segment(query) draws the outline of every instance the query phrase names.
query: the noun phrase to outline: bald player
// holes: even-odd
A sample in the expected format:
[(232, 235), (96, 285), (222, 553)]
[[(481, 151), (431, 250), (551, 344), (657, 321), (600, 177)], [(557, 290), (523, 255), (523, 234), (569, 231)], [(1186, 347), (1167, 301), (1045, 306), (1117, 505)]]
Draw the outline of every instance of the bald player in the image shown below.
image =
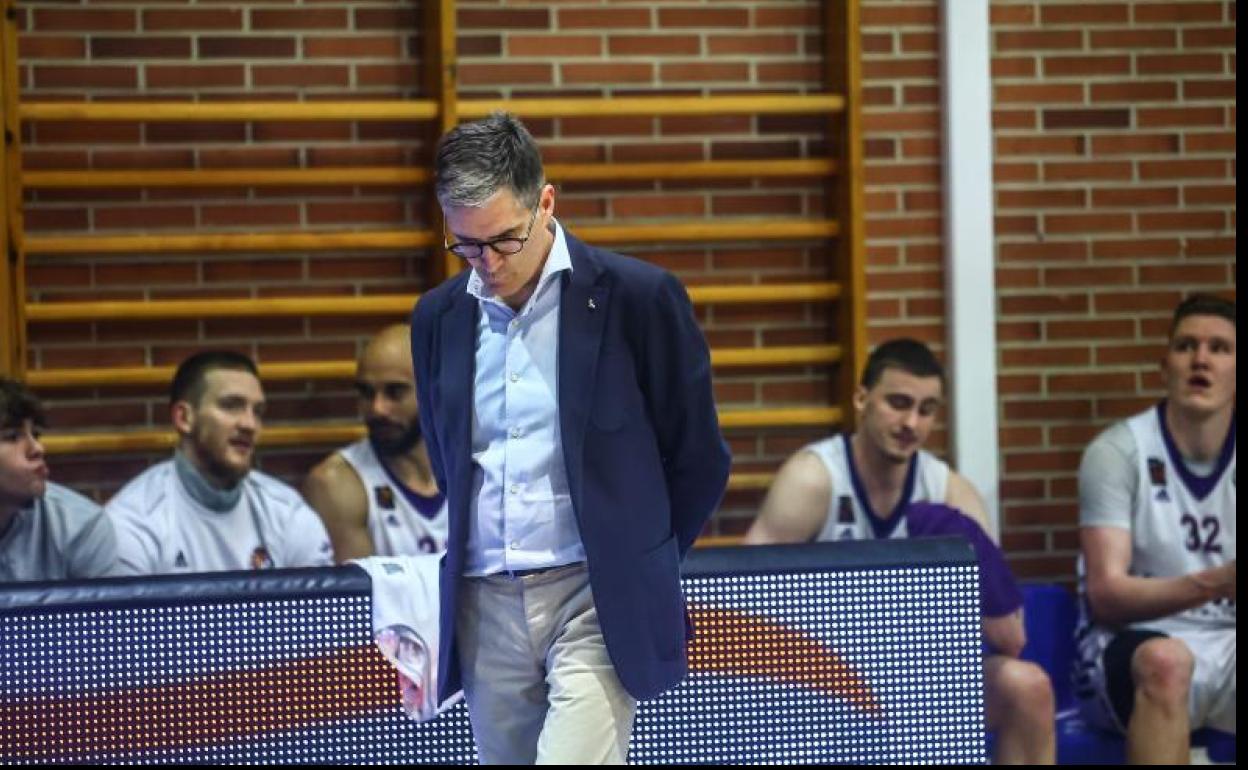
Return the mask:
[(338, 562), (375, 555), (386, 556), (440, 552), (445, 548), (447, 521), (445, 498), (436, 486), (421, 430), (412, 364), (409, 326), (397, 323), (382, 330), (367, 344), (357, 364), (355, 383), (361, 412), (368, 431), (367, 437), (336, 451), (313, 469), (303, 484), (303, 496), (324, 520)]

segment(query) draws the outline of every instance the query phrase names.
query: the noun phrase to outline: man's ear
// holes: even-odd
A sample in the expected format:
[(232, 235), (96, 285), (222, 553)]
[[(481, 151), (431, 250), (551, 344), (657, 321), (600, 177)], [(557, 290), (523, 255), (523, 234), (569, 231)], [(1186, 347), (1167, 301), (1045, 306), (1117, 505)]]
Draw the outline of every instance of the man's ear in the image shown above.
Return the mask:
[(859, 385), (855, 390), (852, 400), (853, 406), (856, 411), (860, 413), (865, 409), (868, 393), (868, 389), (861, 385)]
[(188, 401), (180, 400), (171, 405), (170, 409), (171, 421), (175, 429), (179, 435), (188, 435), (192, 432), (195, 421), (195, 409)]

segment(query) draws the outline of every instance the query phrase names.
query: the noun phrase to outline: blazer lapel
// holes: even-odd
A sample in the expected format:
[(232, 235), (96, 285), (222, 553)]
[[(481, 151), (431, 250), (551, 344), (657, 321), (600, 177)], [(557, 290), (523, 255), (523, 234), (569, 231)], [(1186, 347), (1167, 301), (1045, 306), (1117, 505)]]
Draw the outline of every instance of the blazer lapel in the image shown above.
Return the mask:
[(605, 273), (584, 245), (565, 231), (573, 268), (563, 288), (559, 321), (558, 380), (559, 411), (562, 445), (574, 509), (579, 512), (584, 440), (587, 421), (593, 401), (597, 362), (609, 308), (610, 287), (601, 279)]
[[(441, 413), (438, 420), (445, 435), (444, 441), (454, 460), (448, 463), (448, 498), (462, 502), (465, 515), (471, 484), (471, 462), (467, 459), (471, 452), (472, 397), (475, 361), (477, 313), (478, 303), (471, 295), (464, 292), (450, 304), (442, 318), (440, 332), (441, 365), (438, 369), (438, 393)], [(465, 517), (452, 510), (450, 518), (450, 526), (453, 530)], [(454, 534), (448, 533), (449, 542), (455, 542)]]

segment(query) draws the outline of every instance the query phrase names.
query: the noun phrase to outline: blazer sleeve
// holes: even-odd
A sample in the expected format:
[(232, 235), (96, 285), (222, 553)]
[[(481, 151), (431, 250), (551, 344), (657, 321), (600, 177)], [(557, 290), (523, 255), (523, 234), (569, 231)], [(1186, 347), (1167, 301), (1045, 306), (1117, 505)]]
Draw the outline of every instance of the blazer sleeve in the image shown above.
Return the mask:
[(644, 358), (640, 373), (651, 421), (656, 434), (663, 463), (673, 520), (673, 528), (682, 558), (718, 505), (726, 487), (731, 461), (730, 452), (720, 432), (713, 391), (709, 351), (685, 289), (673, 275), (665, 272), (659, 283), (654, 300), (645, 316), (646, 329)]
[(432, 395), (437, 374), (436, 360), (437, 350), (436, 339), (440, 314), (436, 312), (434, 301), (427, 292), (417, 303), (413, 310), (411, 322), (411, 345), (413, 364), (413, 373), (416, 385), (420, 423), (435, 480), (444, 495), (447, 491), (443, 449), (439, 437), (439, 427), (434, 406), (435, 400)]

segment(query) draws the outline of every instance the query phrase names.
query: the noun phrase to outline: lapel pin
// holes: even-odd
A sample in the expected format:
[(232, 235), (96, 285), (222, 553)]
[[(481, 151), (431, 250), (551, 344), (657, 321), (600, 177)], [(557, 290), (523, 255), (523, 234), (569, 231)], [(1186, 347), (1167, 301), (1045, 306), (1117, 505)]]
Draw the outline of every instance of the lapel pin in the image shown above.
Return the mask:
[(593, 298), (588, 298), (588, 310), (593, 311), (597, 309), (597, 304)]

